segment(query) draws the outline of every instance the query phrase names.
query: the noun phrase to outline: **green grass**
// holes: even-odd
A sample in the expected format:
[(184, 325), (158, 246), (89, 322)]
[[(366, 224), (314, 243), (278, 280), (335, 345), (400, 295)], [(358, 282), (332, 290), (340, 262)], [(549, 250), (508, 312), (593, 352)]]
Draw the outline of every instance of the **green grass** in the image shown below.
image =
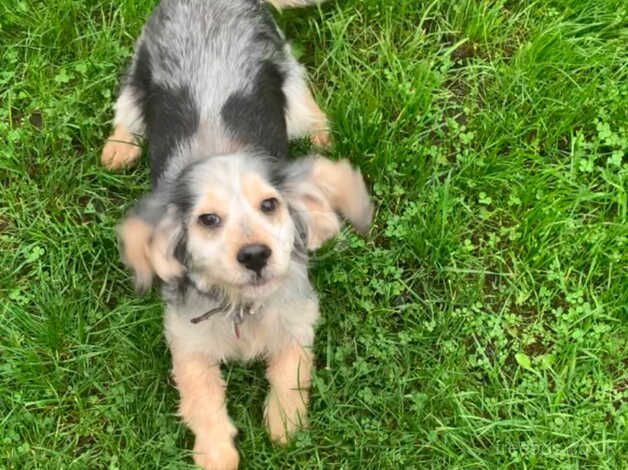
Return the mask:
[[(628, 41), (626, 4), (620, 0), (489, 1), (339, 0), (314, 9), (285, 12), (277, 17), (311, 73), (318, 99), (334, 122), (333, 158), (348, 157), (362, 168), (374, 195), (377, 215), (369, 238), (362, 239), (347, 231), (319, 252), (312, 263), (312, 277), (323, 301), (309, 427), (287, 448), (272, 447), (260, 422), (266, 385), (261, 367), (226, 366), (230, 412), (238, 427), (243, 468), (373, 468), (625, 468), (628, 457), (628, 322), (626, 152), (628, 145)], [(47, 2), (12, 1), (0, 3), (0, 321), (0, 469), (124, 469), (191, 468), (191, 436), (175, 415), (177, 395), (169, 375), (169, 358), (162, 335), (158, 295), (136, 298), (117, 255), (114, 227), (133, 200), (149, 187), (146, 163), (124, 173), (110, 174), (97, 164), (101, 145), (109, 130), (115, 86), (153, 1), (60, 0)]]

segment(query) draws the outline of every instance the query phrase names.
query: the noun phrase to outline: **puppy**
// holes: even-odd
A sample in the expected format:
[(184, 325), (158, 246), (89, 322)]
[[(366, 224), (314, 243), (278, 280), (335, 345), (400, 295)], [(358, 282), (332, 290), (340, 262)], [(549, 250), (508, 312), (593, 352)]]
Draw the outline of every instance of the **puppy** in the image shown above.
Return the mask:
[[(119, 228), (122, 258), (132, 270), (138, 290), (149, 289), (154, 278), (160, 279), (165, 308), (165, 331), (173, 362), (173, 375), (180, 394), (180, 414), (195, 436), (194, 461), (205, 469), (229, 469), (238, 467), (239, 457), (233, 442), (236, 431), (225, 408), (225, 388), (219, 365), (226, 360), (265, 358), (270, 389), (263, 416), (272, 439), (283, 444), (298, 427), (305, 424), (315, 323), (319, 315), (318, 300), (307, 276), (307, 254), (340, 231), (340, 214), (361, 231), (367, 230), (373, 211), (363, 179), (346, 161), (334, 162), (316, 155), (289, 162), (286, 158), (289, 138), (310, 135), (318, 144), (327, 142), (326, 118), (312, 98), (303, 72), (264, 6), (255, 0), (163, 0), (145, 25), (116, 105), (115, 131), (103, 150), (103, 163), (112, 168), (128, 164), (140, 154), (134, 143), (138, 135), (147, 137), (153, 190), (136, 204)], [(306, 0), (272, 0), (274, 6), (302, 5)]]

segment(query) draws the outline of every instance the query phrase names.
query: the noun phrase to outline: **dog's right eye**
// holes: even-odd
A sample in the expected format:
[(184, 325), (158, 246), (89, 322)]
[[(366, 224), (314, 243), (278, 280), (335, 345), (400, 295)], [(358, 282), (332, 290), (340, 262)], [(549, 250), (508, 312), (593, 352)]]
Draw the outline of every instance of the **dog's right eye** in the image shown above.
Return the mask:
[(221, 220), (219, 216), (215, 214), (211, 213), (206, 213), (208, 214), (202, 214), (198, 216), (199, 223), (206, 227), (213, 228), (217, 227), (220, 224)]
[(268, 214), (269, 213), (274, 212), (277, 208), (279, 204), (279, 202), (276, 198), (272, 197), (262, 201), (260, 207), (262, 211), (263, 212)]

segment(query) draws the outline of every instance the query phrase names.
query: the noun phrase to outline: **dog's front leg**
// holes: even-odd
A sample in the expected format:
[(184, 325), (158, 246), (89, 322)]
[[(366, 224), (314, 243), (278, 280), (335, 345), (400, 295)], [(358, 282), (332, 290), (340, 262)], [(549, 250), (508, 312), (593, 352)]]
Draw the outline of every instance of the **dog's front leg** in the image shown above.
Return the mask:
[(221, 469), (220, 470), (234, 469), (238, 468), (239, 456), (232, 440), (237, 432), (228, 415), (225, 404), (225, 385), (221, 375), (219, 365), (210, 363), (207, 357), (200, 355), (188, 355), (178, 354), (173, 351), (173, 375), (179, 391), (181, 400), (179, 411), (184, 421), (188, 425), (195, 435), (194, 462), (205, 470)]
[(264, 414), (267, 427), (272, 440), (284, 445), (295, 431), (306, 424), (307, 408), (311, 379), (312, 357), (311, 351), (296, 343), (294, 343), (268, 359), (267, 374), (270, 385), (270, 389)]

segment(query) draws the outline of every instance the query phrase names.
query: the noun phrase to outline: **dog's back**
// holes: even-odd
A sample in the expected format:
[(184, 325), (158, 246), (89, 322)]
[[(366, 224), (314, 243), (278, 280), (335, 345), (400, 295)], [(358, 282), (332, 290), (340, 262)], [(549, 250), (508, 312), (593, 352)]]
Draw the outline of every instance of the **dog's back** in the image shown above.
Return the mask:
[(283, 40), (265, 6), (252, 0), (164, 0), (156, 9), (148, 21), (138, 42), (127, 83), (135, 91), (135, 98), (142, 109), (154, 183), (171, 167), (173, 172), (192, 159), (231, 152), (242, 147), (253, 147), (280, 159), (286, 155), (288, 142), (284, 115), (286, 102), (282, 89), (287, 67)]

